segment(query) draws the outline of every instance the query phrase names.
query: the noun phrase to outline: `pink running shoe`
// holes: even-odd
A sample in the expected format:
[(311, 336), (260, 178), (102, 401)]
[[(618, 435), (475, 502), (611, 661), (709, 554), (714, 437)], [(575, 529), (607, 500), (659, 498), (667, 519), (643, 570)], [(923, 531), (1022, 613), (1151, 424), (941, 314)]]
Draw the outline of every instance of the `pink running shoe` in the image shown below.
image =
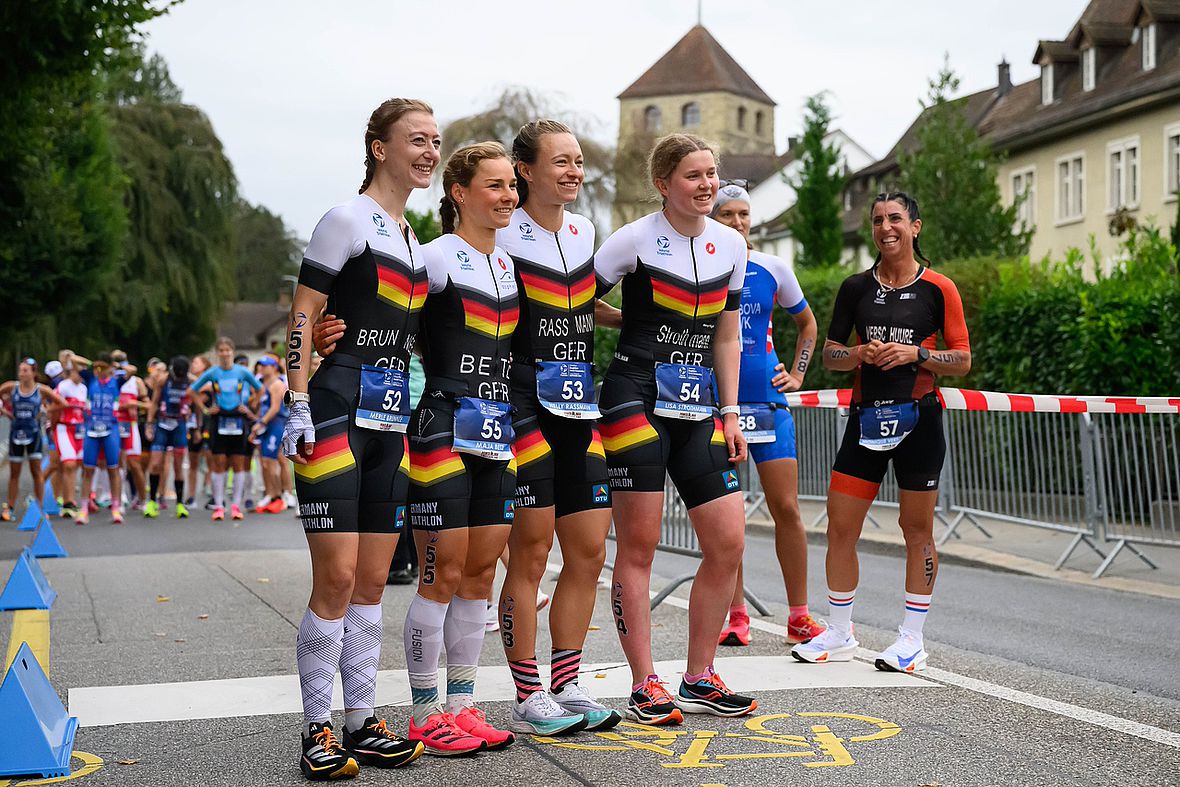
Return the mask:
[(112, 520), (114, 524), (124, 524), (124, 516), (121, 510), (115, 508), (112, 512)]
[(747, 613), (743, 613), (739, 611), (730, 611), (727, 626), (720, 632), (719, 644), (725, 646), (748, 646), (750, 642), (750, 619)]
[(496, 729), (486, 722), (485, 714), (473, 705), (466, 708), (455, 717), (457, 726), (470, 734), (486, 741), (488, 751), (503, 749), (515, 742), (515, 735), (509, 731)]
[(789, 618), (787, 626), (788, 632), (787, 643), (791, 645), (807, 642), (823, 633), (827, 628), (808, 614)]
[(234, 520), (244, 520), (244, 515), (242, 511), (238, 505), (232, 503), (231, 508), (231, 518)]
[(211, 517), (212, 521), (220, 521), (224, 520), (225, 516), (225, 511), (224, 507), (217, 506), (213, 511)]
[(421, 742), (425, 748), (425, 753), (437, 756), (461, 756), (486, 750), (489, 746), (484, 739), (473, 735), (458, 727), (454, 715), (447, 713), (436, 713), (429, 716), (420, 728), (411, 716), (407, 740)]

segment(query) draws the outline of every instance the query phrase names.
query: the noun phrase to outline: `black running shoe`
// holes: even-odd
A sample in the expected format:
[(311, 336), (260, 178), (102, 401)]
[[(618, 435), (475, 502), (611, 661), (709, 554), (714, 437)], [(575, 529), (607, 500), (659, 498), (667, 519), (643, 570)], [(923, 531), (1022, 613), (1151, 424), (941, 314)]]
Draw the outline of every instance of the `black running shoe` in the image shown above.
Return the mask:
[(343, 734), (343, 746), (354, 755), (361, 764), (385, 768), (393, 768), (408, 764), (418, 758), (424, 752), (424, 745), (420, 742), (406, 740), (394, 734), (387, 726), (385, 721), (372, 716), (366, 719), (361, 729), (354, 733), (345, 728)]
[(657, 676), (649, 676), (640, 687), (630, 695), (626, 711), (628, 717), (638, 722), (649, 725), (679, 724), (683, 722), (683, 716)]
[(345, 750), (335, 736), (330, 723), (310, 723), (308, 730), (308, 734), (302, 738), (302, 753), (299, 766), (306, 779), (317, 781), (324, 781), (355, 777), (359, 772), (359, 766), (356, 759)]
[(726, 717), (734, 717), (748, 714), (758, 707), (757, 701), (751, 698), (736, 694), (729, 690), (710, 666), (706, 671), (706, 677), (695, 683), (689, 683), (683, 680), (675, 698), (676, 705), (685, 713), (702, 713)]

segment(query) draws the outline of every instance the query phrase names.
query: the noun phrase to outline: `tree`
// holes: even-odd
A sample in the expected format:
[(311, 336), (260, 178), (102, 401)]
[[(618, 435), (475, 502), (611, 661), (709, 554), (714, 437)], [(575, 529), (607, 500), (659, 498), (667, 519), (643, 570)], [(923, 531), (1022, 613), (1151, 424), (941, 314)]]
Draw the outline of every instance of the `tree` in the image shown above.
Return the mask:
[(208, 118), (200, 109), (179, 102), (179, 92), (159, 59), (147, 60), (140, 70), (152, 77), (111, 80), (124, 87), (110, 91), (119, 103), (110, 109), (120, 162), (127, 178), (126, 200), (131, 229), (120, 262), (116, 283), (101, 295), (111, 318), (109, 338), (135, 353), (190, 352), (206, 347), (213, 339), (224, 301), (232, 299), (235, 290), (234, 219), (239, 207), (235, 175)]
[(935, 79), (929, 81), (929, 92), (916, 136), (917, 144), (913, 151), (900, 153), (900, 187), (920, 201), (923, 224), (921, 239), (923, 252), (934, 261), (984, 256), (1017, 257), (1027, 254), (1033, 228), (1016, 225), (1020, 199), (1004, 208), (996, 176), (1002, 159), (968, 122), (966, 98), (950, 99), (960, 83), (950, 66), (948, 57)]
[(563, 122), (571, 128), (577, 137), (583, 153), (585, 174), (579, 205), (585, 206), (579, 211), (596, 218), (605, 211), (607, 218), (613, 191), (613, 150), (588, 136), (593, 122), (575, 113), (555, 109), (550, 99), (527, 88), (510, 86), (484, 110), (450, 121), (442, 131), (444, 157), (463, 145), (486, 140), (499, 140), (510, 152), (512, 142), (520, 127), (529, 122), (543, 118), (552, 118)]
[(832, 117), (823, 92), (807, 99), (801, 148), (802, 170), (798, 179), (791, 184), (796, 193), (796, 201), (789, 222), (789, 229), (802, 248), (795, 263), (802, 267), (813, 267), (837, 263), (840, 258), (843, 246), (841, 200), (846, 179), (843, 172), (838, 145), (826, 142)]
[(434, 213), (428, 212), (420, 213), (411, 209), (407, 209), (404, 215), (419, 243), (424, 244), (434, 240), (442, 234), (440, 224)]
[(233, 223), (233, 266), (235, 270), (237, 298), (242, 301), (274, 301), (281, 290), (291, 291), (291, 284), (284, 284), (283, 276), (297, 276), (302, 253), (305, 243), (283, 222), (282, 218), (263, 207), (239, 201), (236, 207)]

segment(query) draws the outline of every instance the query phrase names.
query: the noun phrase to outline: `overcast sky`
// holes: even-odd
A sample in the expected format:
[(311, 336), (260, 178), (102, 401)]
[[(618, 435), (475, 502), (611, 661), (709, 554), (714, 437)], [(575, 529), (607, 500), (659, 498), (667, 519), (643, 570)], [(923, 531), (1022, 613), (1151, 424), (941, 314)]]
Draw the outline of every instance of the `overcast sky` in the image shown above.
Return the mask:
[[(244, 197), (282, 215), (304, 240), (327, 209), (353, 196), (363, 175), (363, 132), (369, 113), (384, 97), (420, 97), (431, 102), (441, 123), (484, 107), (504, 86), (523, 85), (539, 90), (594, 122), (578, 132), (614, 143), (619, 107), (615, 97), (678, 41), (696, 21), (697, 0), (543, 0), (407, 2), (396, 0), (188, 0), (147, 26), (149, 49), (163, 55), (186, 100), (207, 112), (234, 165)], [(996, 64), (1006, 56), (1016, 83), (1037, 76), (1031, 59), (1039, 39), (1063, 39), (1084, 9), (1087, 0), (996, 0), (986, 3), (945, 0), (874, 1), (702, 0), (704, 25), (777, 103), (775, 130), (778, 149), (801, 128), (801, 109), (806, 96), (828, 90), (836, 123), (874, 156), (884, 155), (915, 116), (927, 83), (947, 51), (967, 93), (996, 85)], [(428, 207), (420, 197), (410, 207)]]

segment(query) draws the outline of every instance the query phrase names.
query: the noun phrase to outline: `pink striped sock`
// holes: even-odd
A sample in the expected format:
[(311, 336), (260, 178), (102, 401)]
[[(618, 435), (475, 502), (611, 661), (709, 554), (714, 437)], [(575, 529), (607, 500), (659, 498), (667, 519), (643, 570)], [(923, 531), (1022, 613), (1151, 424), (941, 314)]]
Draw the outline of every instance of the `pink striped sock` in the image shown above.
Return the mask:
[(581, 660), (582, 650), (560, 649), (553, 649), (551, 655), (551, 688), (554, 693), (560, 692), (564, 686), (570, 683), (577, 683)]
[(536, 657), (515, 661), (509, 661), (510, 670), (516, 689), (516, 699), (518, 703), (524, 701), (534, 693), (542, 689)]

